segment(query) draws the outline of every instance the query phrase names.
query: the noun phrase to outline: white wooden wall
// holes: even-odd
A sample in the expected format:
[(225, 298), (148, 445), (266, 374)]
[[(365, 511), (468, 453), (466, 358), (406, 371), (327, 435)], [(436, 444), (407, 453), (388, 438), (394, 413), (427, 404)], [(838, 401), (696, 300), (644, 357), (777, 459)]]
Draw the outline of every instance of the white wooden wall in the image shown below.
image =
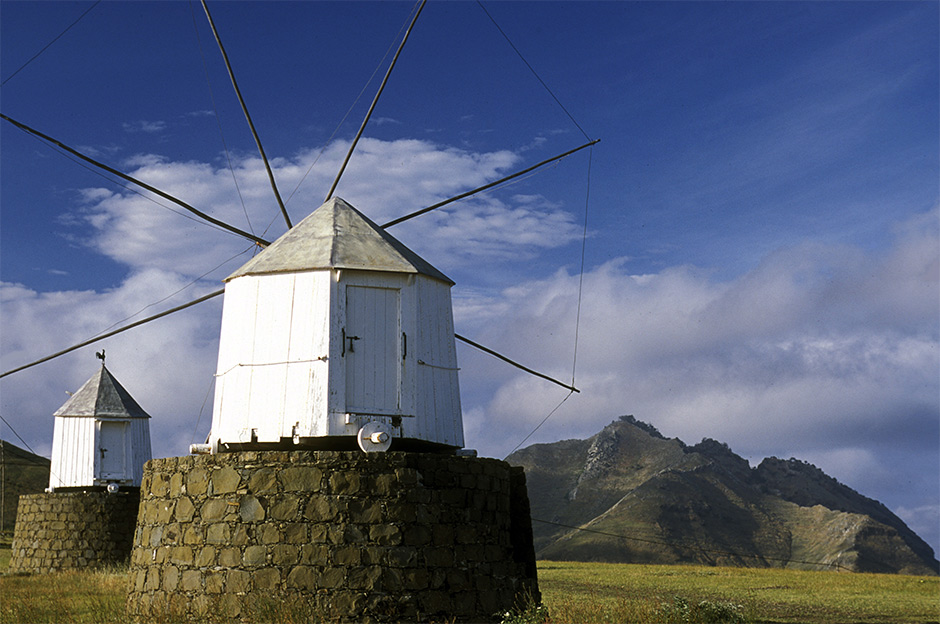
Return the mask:
[(414, 352), (416, 430), (412, 436), (421, 439), (434, 441), (463, 448), (464, 441), (458, 377), (458, 368), (450, 286), (439, 281), (419, 275), (416, 280), (417, 308), (420, 312), (416, 322), (417, 337)]
[(285, 437), (327, 435), (326, 421), (316, 422), (303, 416), (326, 410), (329, 354), (329, 311), (331, 280), (331, 271), (313, 271), (301, 273), (239, 277), (227, 283), (223, 311), (211, 438), (234, 443), (251, 441), (252, 429), (256, 430), (257, 442), (276, 442)]
[[(212, 426), (209, 443), (249, 443), (254, 429), (256, 442), (278, 442), (283, 438), (353, 435), (371, 418), (402, 416), (402, 427), (392, 433), (396, 436), (414, 438), (461, 447), (463, 438), (451, 302), (449, 285), (422, 275), (358, 270), (320, 270), (298, 273), (241, 276), (227, 282), (224, 302)], [(361, 287), (355, 296), (362, 302), (383, 300), (386, 307), (397, 297), (400, 308), (397, 319), (384, 319), (370, 332), (394, 336), (382, 351), (381, 360), (399, 368), (381, 371), (381, 379), (368, 377), (371, 372), (355, 367), (356, 357), (369, 355), (365, 346), (352, 357), (343, 354), (343, 331), (356, 336), (356, 323), (363, 323), (363, 310), (347, 311), (347, 287)], [(381, 386), (383, 408), (347, 405), (347, 399), (368, 402), (373, 398), (355, 399)], [(389, 404), (395, 384), (399, 393), (397, 408)], [(406, 335), (407, 349), (402, 341), (401, 333)]]
[(144, 468), (144, 464), (152, 458), (152, 454), (151, 439), (149, 431), (150, 419), (138, 418), (134, 419), (130, 419), (129, 427), (131, 451), (129, 462), (129, 476), (132, 480), (133, 487), (139, 487), (142, 482)]
[(94, 485), (95, 439), (95, 419), (91, 417), (56, 417), (54, 421), (53, 444), (51, 462), (49, 488), (54, 489), (62, 487), (85, 487)]
[[(121, 485), (140, 487), (142, 480), (144, 463), (152, 458), (151, 443), (149, 432), (149, 418), (111, 419), (97, 419), (93, 417), (60, 416), (55, 418), (49, 488), (86, 487), (100, 485), (105, 481), (122, 481)], [(119, 473), (103, 474), (102, 457), (100, 452), (102, 423), (120, 424), (123, 431), (121, 438), (122, 449), (111, 448), (112, 457), (121, 456)]]

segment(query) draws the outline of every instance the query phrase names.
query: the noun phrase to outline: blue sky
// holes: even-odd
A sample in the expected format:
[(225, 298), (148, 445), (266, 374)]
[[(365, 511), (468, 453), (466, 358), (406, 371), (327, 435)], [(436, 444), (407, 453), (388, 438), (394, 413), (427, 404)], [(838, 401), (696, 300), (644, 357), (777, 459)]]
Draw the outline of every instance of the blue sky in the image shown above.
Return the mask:
[[(337, 193), (380, 223), (498, 178), (599, 137), (601, 143), (531, 177), (390, 230), (453, 278), (457, 331), (557, 377), (571, 380), (579, 285), (583, 284), (575, 382), (580, 389), (526, 443), (589, 436), (627, 412), (688, 443), (717, 437), (754, 463), (769, 455), (805, 459), (897, 512), (937, 550), (940, 545), (940, 331), (938, 327), (938, 135), (938, 3), (926, 2), (571, 2), (487, 3), (488, 11), (574, 120), (554, 101), (475, 2), (430, 2), (422, 14)], [(102, 2), (32, 62), (26, 62), (76, 20), (92, 2), (0, 3), (0, 111), (236, 225), (273, 238), (285, 229), (201, 8), (186, 2)], [(0, 127), (1, 365), (4, 371), (92, 336), (127, 317), (139, 318), (213, 290), (252, 253), (247, 242), (178, 215), (82, 167), (4, 122)], [(292, 218), (297, 221), (321, 204), (413, 8), (409, 3), (219, 2), (210, 6)], [(151, 414), (157, 456), (180, 454), (208, 429), (220, 313), (217, 300), (105, 342), (109, 368)], [(566, 392), (460, 346), (461, 385), (467, 443), (489, 456), (503, 457), (564, 399)], [(53, 411), (96, 370), (95, 346), (0, 380), (2, 413), (37, 452), (49, 452)], [(585, 210), (588, 227), (583, 283), (579, 271)]]

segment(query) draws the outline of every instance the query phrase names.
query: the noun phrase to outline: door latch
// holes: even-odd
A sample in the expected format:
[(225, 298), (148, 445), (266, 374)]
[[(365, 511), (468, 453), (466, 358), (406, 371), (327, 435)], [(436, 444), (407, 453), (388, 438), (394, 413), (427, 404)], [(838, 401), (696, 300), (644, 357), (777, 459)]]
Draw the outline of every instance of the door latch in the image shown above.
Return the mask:
[(361, 339), (357, 336), (347, 336), (344, 327), (342, 331), (343, 344), (341, 354), (341, 356), (344, 356), (346, 352), (346, 344), (348, 340), (349, 345), (348, 349), (350, 353), (354, 353), (354, 341)]

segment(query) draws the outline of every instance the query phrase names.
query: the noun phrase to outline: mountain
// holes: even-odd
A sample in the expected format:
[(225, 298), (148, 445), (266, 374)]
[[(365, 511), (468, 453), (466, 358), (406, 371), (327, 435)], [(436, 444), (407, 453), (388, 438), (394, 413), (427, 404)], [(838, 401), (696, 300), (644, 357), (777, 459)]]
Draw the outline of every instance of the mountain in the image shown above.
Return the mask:
[(0, 482), (0, 498), (2, 498), (2, 523), (0, 523), (0, 531), (12, 533), (14, 529), (19, 495), (23, 494), (42, 493), (49, 484), (50, 460), (33, 454), (8, 442), (0, 440), (0, 474), (2, 478)]
[(935, 575), (940, 567), (932, 549), (883, 504), (862, 495), (805, 462), (795, 459), (766, 458), (755, 468), (724, 444), (708, 438), (693, 446), (662, 436), (654, 427), (625, 415), (588, 440), (569, 440), (527, 447), (508, 456), (507, 461), (526, 470), (537, 557), (541, 559), (617, 562), (778, 567)]

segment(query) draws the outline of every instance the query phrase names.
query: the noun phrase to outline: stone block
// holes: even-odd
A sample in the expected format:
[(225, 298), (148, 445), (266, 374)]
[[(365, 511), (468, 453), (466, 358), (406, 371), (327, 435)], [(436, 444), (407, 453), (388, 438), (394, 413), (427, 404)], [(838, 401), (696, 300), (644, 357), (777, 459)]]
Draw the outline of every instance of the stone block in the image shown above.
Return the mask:
[(314, 590), (318, 589), (317, 581), (318, 577), (317, 569), (310, 566), (294, 566), (287, 575), (287, 585), (289, 588), (303, 590)]
[(453, 549), (448, 547), (436, 547), (425, 549), (424, 554), (426, 563), (430, 567), (435, 567), (448, 568), (453, 566), (455, 562)]
[(306, 544), (301, 546), (300, 551), (300, 557), (301, 563), (316, 565), (321, 566), (326, 564), (329, 558), (330, 548), (325, 545)]
[(403, 547), (398, 547), (390, 548), (387, 553), (388, 565), (392, 567), (409, 567), (417, 565), (418, 558), (416, 549), (412, 547)]
[(224, 572), (220, 570), (209, 570), (205, 572), (205, 591), (210, 594), (221, 594), (225, 589), (225, 581)]
[(238, 548), (230, 547), (221, 549), (219, 556), (219, 565), (226, 567), (236, 567), (241, 564), (242, 554)]
[(252, 527), (244, 524), (236, 524), (232, 533), (231, 540), (231, 544), (237, 546), (243, 546), (247, 544), (251, 541)]
[(344, 585), (346, 572), (345, 568), (338, 567), (322, 568), (317, 580), (317, 585), (319, 588), (330, 589), (338, 588)]
[(178, 496), (182, 493), (183, 479), (183, 473), (176, 472), (171, 475), (169, 480), (168, 495), (169, 497), (174, 498)]
[(365, 594), (361, 592), (345, 591), (334, 592), (331, 602), (332, 609), (336, 613), (354, 615), (360, 613), (367, 598)]
[(268, 523), (260, 526), (260, 531), (256, 531), (256, 533), (260, 533), (259, 539), (262, 544), (274, 544), (282, 541), (281, 532), (276, 524)]
[(287, 495), (282, 495), (270, 506), (270, 514), (271, 518), (281, 521), (288, 521), (296, 519), (299, 509), (300, 501), (297, 496)]
[(347, 512), (350, 518), (354, 519), (359, 523), (375, 524), (383, 521), (384, 517), (384, 502), (380, 499), (357, 499), (349, 502), (347, 506)]
[(347, 546), (334, 549), (332, 560), (335, 565), (346, 566), (355, 566), (360, 564), (360, 549), (356, 546)]
[(180, 578), (180, 573), (178, 567), (170, 565), (164, 568), (163, 577), (163, 588), (170, 593), (175, 591)]
[(257, 566), (265, 563), (267, 554), (267, 548), (259, 545), (255, 545), (246, 547), (242, 559), (243, 564), (247, 566)]
[(315, 492), (320, 491), (321, 481), (323, 474), (319, 468), (310, 466), (300, 466), (294, 467), (286, 468), (278, 472), (278, 479), (285, 491), (300, 491)]
[(403, 536), (403, 544), (410, 546), (425, 546), (431, 542), (431, 531), (427, 526), (420, 524), (408, 526), (404, 529)]
[(227, 493), (234, 493), (240, 484), (241, 480), (239, 473), (233, 468), (228, 465), (218, 470), (212, 472), (210, 479), (212, 487), (212, 493), (216, 495)]
[(191, 592), (201, 591), (203, 578), (202, 572), (198, 570), (183, 570), (180, 588), (184, 591)]
[(368, 533), (363, 527), (355, 524), (351, 524), (344, 527), (342, 533), (342, 541), (336, 541), (333, 543), (361, 543), (366, 541)]
[(390, 498), (400, 496), (396, 475), (392, 474), (379, 474), (374, 477), (372, 483), (372, 492), (374, 496), (381, 498)]
[(265, 516), (265, 510), (260, 501), (252, 495), (242, 496), (239, 506), (239, 515), (242, 522), (260, 522), (264, 520)]
[(224, 544), (229, 543), (231, 535), (230, 534), (230, 525), (222, 522), (208, 525), (206, 537), (206, 543), (213, 544)]
[(206, 501), (203, 505), (201, 511), (201, 516), (204, 521), (215, 521), (223, 519), (228, 512), (229, 507), (228, 502), (222, 499), (215, 498)]
[(271, 552), (273, 564), (280, 567), (289, 566), (299, 563), (300, 555), (300, 549), (297, 545), (285, 544), (279, 544), (272, 547)]
[(202, 528), (201, 526), (190, 525), (185, 528), (182, 543), (189, 545), (199, 545), (203, 544), (204, 540)]
[(205, 546), (198, 550), (195, 556), (194, 565), (198, 567), (210, 567), (214, 565), (217, 552), (217, 549), (213, 546)]
[(378, 545), (385, 546), (392, 546), (399, 545), (402, 541), (402, 533), (398, 526), (391, 524), (376, 524), (369, 527), (369, 541)]
[(293, 523), (285, 526), (284, 533), (284, 538), (286, 542), (293, 544), (300, 544), (307, 541), (307, 525), (303, 523)]
[(193, 564), (193, 548), (186, 546), (176, 546), (171, 549), (169, 558), (171, 562), (177, 565), (186, 566)]
[(248, 491), (255, 494), (269, 494), (277, 491), (277, 475), (275, 470), (271, 468), (261, 468), (252, 472), (248, 482)]
[(354, 495), (359, 493), (362, 484), (360, 475), (355, 472), (337, 472), (330, 475), (329, 482), (330, 486), (330, 490), (333, 495)]
[(426, 568), (406, 568), (403, 572), (402, 576), (404, 589), (413, 591), (424, 590), (428, 588), (429, 584), (429, 575)]
[(263, 568), (255, 572), (252, 576), (253, 585), (255, 590), (264, 591), (273, 590), (279, 587), (281, 578), (281, 573), (279, 568)]
[(305, 510), (304, 517), (308, 520), (316, 522), (327, 522), (335, 519), (338, 512), (338, 507), (336, 502), (324, 496), (318, 496), (313, 498), (308, 502)]
[(243, 570), (228, 570), (225, 574), (225, 592), (233, 592), (237, 594), (243, 594), (248, 592), (251, 580), (251, 574)]
[(194, 511), (194, 507), (190, 498), (184, 496), (177, 499), (174, 514), (176, 520), (180, 522), (188, 522), (192, 519)]
[[(196, 467), (188, 472), (185, 479), (186, 492), (191, 496), (197, 497), (202, 496), (206, 493), (208, 482), (208, 475), (205, 469)], [(142, 487), (142, 492), (147, 490)]]
[(352, 589), (367, 590), (373, 590), (380, 581), (383, 569), (379, 566), (361, 566), (349, 569), (346, 578), (346, 586)]

